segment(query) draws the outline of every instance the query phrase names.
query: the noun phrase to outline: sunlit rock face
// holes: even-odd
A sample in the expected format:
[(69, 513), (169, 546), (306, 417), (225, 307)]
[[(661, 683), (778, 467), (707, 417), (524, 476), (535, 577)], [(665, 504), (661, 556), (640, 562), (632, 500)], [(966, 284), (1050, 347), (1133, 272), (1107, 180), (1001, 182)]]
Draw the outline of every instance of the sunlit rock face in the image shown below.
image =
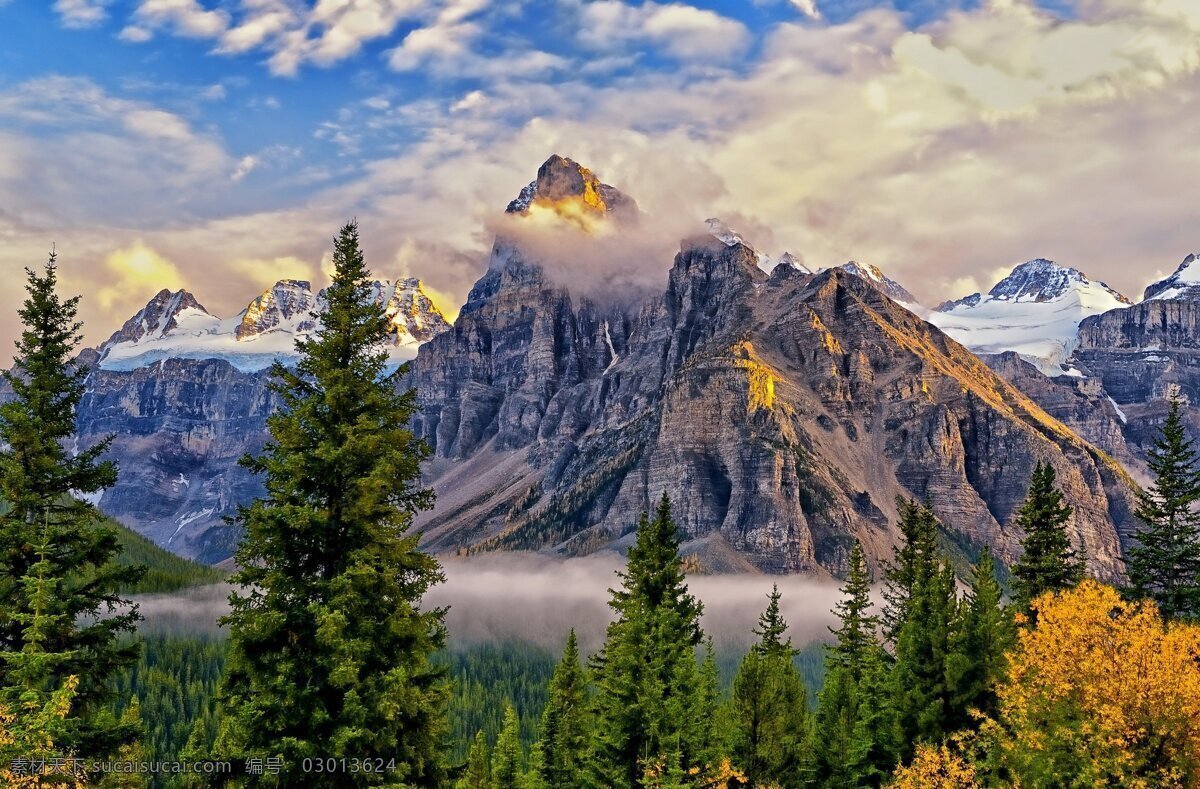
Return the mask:
[(528, 214), (532, 211), (545, 210), (579, 221), (582, 226), (588, 227), (587, 219), (613, 214), (619, 217), (627, 217), (637, 213), (636, 201), (611, 186), (603, 183), (589, 170), (569, 159), (554, 154), (539, 168), (536, 179), (526, 186), (508, 206), (506, 212), (512, 214)]
[(303, 331), (311, 329), (314, 325), (309, 316), (316, 306), (317, 301), (309, 282), (297, 280), (281, 280), (254, 299), (243, 312), (234, 334), (238, 340), (244, 340), (290, 323), (297, 323), (296, 329)]
[[(711, 234), (684, 240), (659, 296), (633, 304), (601, 307), (553, 280), (513, 244), (497, 242), (488, 271), (477, 283), (453, 328), (422, 346), (406, 384), (415, 385), (423, 407), (413, 426), (436, 450), (427, 475), (438, 494), (438, 508), (421, 519), (425, 545), (441, 552), (534, 549), (577, 555), (629, 543), (639, 514), (670, 493), (690, 552), (707, 568), (841, 573), (855, 538), (879, 561), (895, 544), (896, 495), (928, 498), (948, 526), (947, 541), (963, 558), (987, 543), (1006, 561), (1016, 557), (1019, 535), (1010, 525), (1036, 462), (1051, 462), (1075, 511), (1071, 533), (1101, 577), (1120, 576), (1121, 533), (1130, 523), (1131, 492), (1121, 467), (1054, 419), (962, 347), (889, 297), (879, 283), (839, 267), (814, 275), (789, 265), (763, 272), (759, 254), (743, 241)], [(519, 213), (535, 203), (547, 180), (540, 176), (509, 209)], [(562, 189), (586, 203), (587, 187), (571, 175)]]

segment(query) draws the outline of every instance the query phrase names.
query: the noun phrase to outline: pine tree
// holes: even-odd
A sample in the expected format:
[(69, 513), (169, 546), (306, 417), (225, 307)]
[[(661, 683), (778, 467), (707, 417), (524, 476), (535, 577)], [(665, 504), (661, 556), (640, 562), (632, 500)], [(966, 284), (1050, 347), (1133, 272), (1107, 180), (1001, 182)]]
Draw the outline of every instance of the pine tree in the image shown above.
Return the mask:
[(895, 639), (904, 621), (904, 617), (915, 589), (927, 575), (938, 554), (937, 537), (940, 526), (930, 507), (910, 499), (897, 498), (899, 516), (898, 527), (901, 533), (901, 542), (895, 550), (892, 560), (884, 564), (885, 587), (883, 591), (884, 605), (882, 615), (883, 634), (890, 640)]
[(622, 589), (613, 590), (610, 604), (617, 617), (608, 627), (605, 644), (595, 663), (595, 720), (584, 785), (604, 789), (643, 786), (650, 773), (666, 775), (703, 769), (705, 743), (697, 741), (701, 717), (707, 714), (697, 691), (700, 681), (695, 651), (702, 638), (699, 622), (701, 604), (687, 592), (679, 551), (681, 539), (671, 515), (669, 498), (664, 494), (653, 519), (643, 513), (625, 571), (621, 572)]
[(948, 682), (951, 692), (947, 729), (953, 731), (972, 727), (975, 721), (972, 711), (977, 711), (993, 718), (997, 715), (996, 688), (1003, 679), (1006, 662), (1005, 653), (1015, 642), (1013, 616), (1001, 605), (1002, 590), (996, 577), (995, 563), (986, 545), (972, 570), (969, 590), (963, 604), (960, 624), (947, 665)]
[(581, 664), (576, 634), (573, 628), (569, 634), (563, 656), (549, 683), (547, 703), (542, 713), (538, 741), (533, 749), (540, 764), (540, 774), (546, 784), (553, 787), (578, 785), (586, 752), (589, 734), (588, 703), (588, 676)]
[(490, 757), (484, 732), (480, 730), (476, 734), (468, 753), (468, 757), (463, 776), (455, 783), (455, 789), (491, 789)]
[(1026, 499), (1017, 515), (1016, 522), (1024, 531), (1022, 542), (1023, 553), (1012, 569), (1015, 596), (1020, 605), (1027, 610), (1031, 601), (1046, 592), (1059, 591), (1074, 587), (1083, 578), (1083, 567), (1072, 547), (1066, 528), (1073, 514), (1073, 508), (1065, 502), (1062, 492), (1055, 486), (1056, 474), (1054, 468), (1048, 463), (1039, 462), (1035, 467)]
[(493, 789), (521, 789), (522, 774), (521, 765), (522, 758), (518, 718), (515, 710), (510, 703), (505, 709), (503, 724), (492, 756), (491, 785)]
[(76, 319), (79, 297), (60, 299), (56, 292), (58, 271), (52, 254), (42, 273), (27, 269), (26, 298), (19, 313), (24, 326), (13, 368), (2, 375), (12, 389), (12, 399), (0, 406), (0, 494), (6, 506), (0, 517), (0, 652), (14, 655), (26, 653), (32, 620), (40, 618), (38, 656), (19, 667), (10, 662), (0, 663), (0, 694), (11, 699), (33, 686), (48, 692), (75, 676), (76, 687), (58, 744), (82, 757), (108, 757), (135, 739), (138, 731), (117, 721), (108, 711), (112, 678), (136, 659), (138, 644), (121, 641), (122, 635), (133, 631), (140, 616), (118, 590), (140, 579), (145, 568), (116, 565), (120, 549), (117, 534), (83, 496), (100, 493), (116, 481), (117, 468), (102, 459), (112, 438), (84, 448), (74, 442), (76, 410), (83, 396), (88, 368), (71, 359), (81, 340), (81, 323)]
[(779, 610), (780, 593), (777, 584), (769, 596), (768, 608), (761, 614), (755, 633), (760, 637), (743, 660), (733, 681), (728, 715), (730, 731), (732, 761), (744, 774), (752, 786), (776, 786), (786, 789), (805, 785), (808, 769), (808, 713), (807, 690), (794, 662), (795, 651), (785, 635), (787, 625)]
[(705, 641), (705, 655), (698, 672), (698, 679), (691, 717), (696, 730), (691, 740), (696, 743), (697, 762), (706, 774), (715, 768), (726, 752), (725, 743), (726, 733), (723, 728), (719, 713), (721, 707), (719, 671), (714, 647), (711, 637)]
[(327, 306), (311, 339), (296, 342), (300, 359), (294, 372), (277, 363), (272, 369), (272, 390), (281, 398), (281, 407), (268, 421), (271, 438), (260, 456), (243, 458), (243, 465), (264, 479), (265, 496), (240, 509), (236, 521), (245, 528), (229, 615), (229, 656), (221, 696), (224, 735), (218, 741), (235, 756), (282, 757), (293, 785), (330, 785), (330, 775), (302, 774), (297, 763), (305, 757), (379, 758), (397, 768), (385, 774), (343, 774), (337, 779), (349, 784), (383, 779), (413, 787), (442, 784), (448, 684), (445, 671), (430, 660), (445, 638), (442, 609), (421, 610), (422, 596), (444, 577), (436, 560), (419, 550), (410, 526), (415, 512), (431, 507), (432, 493), (419, 487), (420, 464), (429, 450), (406, 426), (416, 407), (414, 391), (398, 392), (399, 371), (386, 375), (388, 327), (382, 306), (373, 300), (355, 223), (344, 226), (335, 242), (333, 282), (326, 291)]
[(889, 712), (897, 754), (903, 761), (911, 757), (917, 743), (938, 743), (950, 732), (951, 694), (948, 679), (948, 664), (958, 624), (958, 607), (954, 574), (949, 565), (936, 560), (932, 565), (920, 573), (902, 618), (902, 624), (894, 641), (894, 662), (889, 677)]
[(840, 621), (839, 628), (831, 629), (837, 640), (828, 650), (826, 682), (820, 694), (815, 719), (813, 743), (815, 778), (818, 785), (830, 788), (876, 786), (890, 773), (895, 763), (885, 736), (884, 698), (885, 654), (878, 641), (879, 618), (871, 614), (870, 579), (861, 545), (856, 542), (850, 557), (849, 573), (842, 591), (843, 598), (833, 611)]
[(1165, 617), (1200, 617), (1200, 513), (1196, 510), (1200, 497), (1200, 468), (1197, 464), (1197, 453), (1185, 432), (1179, 398), (1173, 398), (1167, 418), (1150, 454), (1149, 464), (1155, 480), (1149, 489), (1139, 491), (1136, 516), (1144, 525), (1135, 534), (1136, 545), (1128, 551), (1128, 571), (1132, 587), (1137, 595), (1154, 599)]

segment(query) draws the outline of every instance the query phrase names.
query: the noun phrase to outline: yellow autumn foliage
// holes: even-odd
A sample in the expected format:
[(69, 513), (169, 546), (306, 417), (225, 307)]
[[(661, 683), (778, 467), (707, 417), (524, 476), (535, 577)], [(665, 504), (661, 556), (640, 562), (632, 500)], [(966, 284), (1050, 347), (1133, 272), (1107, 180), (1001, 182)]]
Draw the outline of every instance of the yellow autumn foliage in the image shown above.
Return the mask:
[(1056, 786), (1200, 789), (1200, 625), (1164, 621), (1153, 602), (1128, 602), (1110, 587), (1088, 579), (1072, 590), (1044, 596), (1033, 602), (1037, 626), (1020, 630), (1016, 647), (1008, 654), (1008, 679), (998, 687), (999, 710), (996, 720), (983, 719), (978, 730), (957, 734), (947, 746), (919, 746), (914, 762), (897, 770), (891, 787), (963, 789), (976, 786), (1045, 787)]
[(889, 786), (898, 789), (974, 789), (980, 785), (977, 781), (975, 768), (968, 761), (945, 745), (933, 746), (920, 744), (910, 765), (899, 768)]
[(1008, 681), (999, 688), (1000, 720), (995, 728), (1002, 762), (1034, 780), (1054, 781), (1068, 777), (1060, 773), (1068, 770), (1075, 785), (1139, 787), (1200, 787), (1200, 626), (1164, 622), (1152, 602), (1125, 602), (1115, 590), (1089, 579), (1075, 589), (1035, 600), (1037, 627), (1020, 631), (1018, 644), (1010, 658)]
[[(69, 775), (64, 772), (65, 765), (57, 769), (47, 762), (49, 757), (59, 755), (50, 732), (51, 724), (67, 717), (78, 682), (77, 677), (70, 677), (44, 707), (36, 706), (16, 712), (9, 708), (0, 706), (0, 786), (15, 788), (51, 786), (78, 789), (87, 783), (81, 774)], [(41, 765), (36, 769), (14, 768), (23, 760), (33, 760)]]

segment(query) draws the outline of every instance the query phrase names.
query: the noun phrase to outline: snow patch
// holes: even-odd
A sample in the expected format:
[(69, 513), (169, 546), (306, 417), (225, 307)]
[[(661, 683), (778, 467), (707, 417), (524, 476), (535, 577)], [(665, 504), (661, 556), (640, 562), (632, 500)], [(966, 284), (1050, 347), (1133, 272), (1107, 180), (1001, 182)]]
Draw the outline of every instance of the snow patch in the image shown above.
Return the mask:
[(1107, 396), (1107, 400), (1112, 406), (1121, 422), (1125, 425), (1128, 421), (1126, 415), (1116, 402), (1111, 396)]

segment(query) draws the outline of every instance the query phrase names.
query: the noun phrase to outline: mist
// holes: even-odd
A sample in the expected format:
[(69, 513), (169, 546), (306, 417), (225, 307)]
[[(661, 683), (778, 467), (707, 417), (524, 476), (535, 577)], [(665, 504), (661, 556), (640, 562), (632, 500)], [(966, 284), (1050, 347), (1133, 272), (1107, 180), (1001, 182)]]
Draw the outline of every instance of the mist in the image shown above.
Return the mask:
[[(609, 589), (621, 583), (616, 572), (624, 566), (624, 558), (612, 552), (565, 560), (518, 553), (443, 559), (446, 581), (430, 590), (424, 601), (425, 608), (448, 607), (446, 618), (451, 648), (465, 648), (483, 643), (520, 640), (558, 651), (573, 626), (586, 652), (595, 651), (603, 641), (605, 628), (612, 618)], [(704, 603), (702, 626), (719, 651), (744, 651), (755, 639), (753, 631), (774, 582), (782, 592), (781, 609), (789, 624), (789, 633), (796, 647), (829, 637), (828, 627), (836, 622), (831, 610), (840, 597), (836, 583), (805, 576), (741, 575), (693, 575), (686, 578), (690, 591)], [(144, 618), (142, 632), (219, 633), (216, 620), (228, 612), (229, 584), (215, 584), (172, 595), (144, 595), (135, 597)]]
[(706, 232), (702, 220), (678, 210), (672, 214), (646, 214), (598, 217), (578, 210), (545, 208), (535, 203), (526, 215), (504, 214), (492, 218), (485, 227), (499, 240), (520, 250), (523, 259), (538, 264), (549, 279), (578, 297), (585, 297), (602, 304), (632, 305), (662, 293), (681, 239)]

